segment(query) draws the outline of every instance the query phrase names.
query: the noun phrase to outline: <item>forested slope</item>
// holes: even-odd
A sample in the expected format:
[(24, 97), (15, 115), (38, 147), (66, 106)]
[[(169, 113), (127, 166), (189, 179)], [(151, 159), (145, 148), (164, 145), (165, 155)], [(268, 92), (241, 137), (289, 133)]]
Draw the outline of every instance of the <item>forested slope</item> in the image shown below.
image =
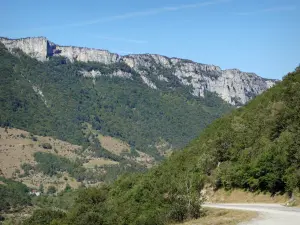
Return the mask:
[(273, 194), (279, 192), (284, 193), (299, 190), (300, 184), (300, 74), (299, 67), (295, 72), (289, 74), (280, 83), (252, 101), (247, 105), (216, 121), (207, 128), (198, 138), (193, 141), (182, 151), (174, 153), (168, 160), (144, 174), (123, 176), (110, 186), (105, 186), (100, 189), (86, 189), (80, 194), (74, 207), (63, 219), (58, 220), (57, 224), (164, 224), (174, 221), (181, 221), (188, 218), (201, 216), (201, 207), (202, 197), (200, 192), (206, 183), (210, 183), (216, 188), (240, 188), (252, 191), (264, 191)]
[(291, 73), (284, 77), (283, 81), (252, 101), (244, 107), (238, 109), (229, 115), (217, 120), (205, 130), (198, 139), (194, 140), (186, 149), (184, 154), (191, 155), (195, 155), (198, 157), (192, 157), (194, 161), (201, 164), (201, 168), (205, 168), (205, 174), (209, 176), (216, 187), (235, 188), (241, 188), (252, 191), (265, 191), (273, 193), (278, 192), (291, 192), (300, 187), (300, 68), (298, 67), (295, 72)]
[[(125, 141), (133, 148), (150, 154), (157, 159), (161, 158), (156, 146), (161, 142), (168, 144), (168, 148), (177, 149), (183, 147), (205, 127), (215, 119), (229, 111), (232, 107), (214, 94), (208, 92), (205, 98), (198, 98), (190, 94), (189, 86), (181, 85), (178, 80), (169, 81), (177, 87), (170, 88), (168, 83), (160, 85), (160, 90), (155, 90), (148, 87), (137, 73), (125, 64), (121, 62), (107, 65), (99, 63), (70, 62), (62, 57), (52, 57), (45, 62), (40, 62), (26, 55), (16, 48), (13, 55), (0, 43), (0, 107), (0, 125), (19, 128), (39, 135), (52, 136), (73, 143), (83, 145), (88, 143), (82, 131), (82, 124), (87, 122), (104, 135), (113, 136)], [(101, 71), (102, 76), (92, 78), (83, 76), (83, 71), (92, 71), (94, 70)], [(114, 77), (110, 75), (117, 71), (129, 72), (134, 76), (130, 78)]]

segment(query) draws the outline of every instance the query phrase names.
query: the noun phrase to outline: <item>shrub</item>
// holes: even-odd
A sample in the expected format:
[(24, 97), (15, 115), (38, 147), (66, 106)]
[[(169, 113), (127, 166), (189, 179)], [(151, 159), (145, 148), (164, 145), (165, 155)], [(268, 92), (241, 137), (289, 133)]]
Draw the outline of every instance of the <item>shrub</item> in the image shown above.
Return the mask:
[(0, 177), (0, 181), (6, 184), (4, 185), (0, 185), (0, 213), (4, 211), (4, 212), (8, 211), (13, 208), (16, 209), (16, 208), (25, 206), (31, 204), (31, 199), (28, 194), (29, 190), (26, 185), (23, 184), (19, 182), (14, 181), (10, 179), (6, 179), (2, 177)]
[(31, 217), (24, 221), (24, 225), (48, 225), (53, 221), (55, 220), (64, 218), (66, 215), (64, 212), (56, 210), (46, 209), (39, 209), (35, 211)]
[(68, 184), (66, 184), (65, 191), (67, 192), (72, 190), (72, 187)]
[(49, 143), (43, 143), (42, 146), (44, 149), (52, 149), (52, 145)]
[(24, 176), (28, 176), (29, 175), (29, 171), (35, 168), (30, 164), (26, 163), (23, 163), (21, 166), (21, 167), (24, 171)]
[(57, 191), (57, 189), (53, 186), (49, 186), (47, 190), (47, 194), (55, 194)]
[(32, 136), (32, 138), (30, 138), (34, 141), (37, 141), (38, 140), (36, 136)]

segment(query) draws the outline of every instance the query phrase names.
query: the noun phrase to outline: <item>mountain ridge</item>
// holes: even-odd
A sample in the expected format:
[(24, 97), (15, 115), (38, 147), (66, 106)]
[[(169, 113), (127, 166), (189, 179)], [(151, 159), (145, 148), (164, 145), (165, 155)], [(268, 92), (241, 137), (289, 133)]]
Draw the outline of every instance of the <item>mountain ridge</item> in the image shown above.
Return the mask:
[[(173, 57), (169, 57), (157, 54), (131, 54), (122, 56), (116, 53), (112, 53), (107, 50), (83, 47), (69, 46), (60, 46), (50, 41), (45, 37), (32, 37), (17, 39), (12, 39), (0, 37), (0, 41), (11, 51), (15, 48), (20, 48), (23, 52), (40, 61), (46, 61), (48, 57), (57, 56), (65, 57), (72, 62), (78, 61), (81, 62), (95, 62), (102, 63), (107, 65), (115, 63), (123, 63), (139, 73), (140, 73), (144, 83), (150, 87), (156, 89), (157, 87), (155, 80), (159, 80), (164, 82), (168, 82), (176, 76), (181, 84), (192, 87), (191, 94), (197, 97), (205, 97), (205, 91), (214, 92), (225, 101), (236, 106), (244, 105), (251, 99), (274, 85), (278, 80), (262, 78), (254, 73), (243, 72), (237, 69), (227, 69), (223, 70), (218, 66), (200, 63), (190, 60)], [(128, 74), (118, 73), (117, 76), (121, 76), (128, 77)], [(102, 76), (97, 70), (95, 76)], [(169, 73), (169, 77), (165, 77), (165, 73)]]

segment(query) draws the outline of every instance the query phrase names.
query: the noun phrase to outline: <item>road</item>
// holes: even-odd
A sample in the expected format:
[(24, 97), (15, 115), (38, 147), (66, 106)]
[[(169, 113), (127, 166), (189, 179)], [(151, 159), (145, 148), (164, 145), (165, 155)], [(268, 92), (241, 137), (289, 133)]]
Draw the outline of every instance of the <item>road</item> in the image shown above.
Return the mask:
[(300, 225), (300, 208), (298, 208), (286, 207), (279, 204), (237, 204), (233, 203), (231, 204), (206, 204), (202, 206), (207, 207), (227, 209), (242, 210), (259, 212), (259, 216), (251, 221), (249, 222), (243, 223), (240, 225)]

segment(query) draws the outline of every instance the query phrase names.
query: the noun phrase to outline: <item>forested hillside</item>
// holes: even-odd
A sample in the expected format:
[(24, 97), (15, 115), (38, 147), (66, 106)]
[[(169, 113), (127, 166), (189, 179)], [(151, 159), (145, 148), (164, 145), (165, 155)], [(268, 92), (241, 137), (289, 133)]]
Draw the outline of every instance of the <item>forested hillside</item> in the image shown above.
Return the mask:
[[(143, 151), (158, 159), (162, 159), (162, 154), (158, 152), (158, 143), (164, 143), (167, 149), (177, 149), (183, 147), (192, 139), (197, 136), (200, 131), (215, 119), (227, 112), (232, 108), (220, 98), (208, 91), (205, 98), (198, 98), (190, 94), (189, 86), (180, 85), (180, 82), (175, 80), (170, 83), (178, 85), (174, 89), (162, 83), (159, 90), (152, 89), (142, 82), (137, 73), (125, 64), (121, 62), (107, 65), (99, 63), (70, 62), (62, 57), (51, 57), (47, 62), (40, 62), (26, 55), (16, 48), (13, 55), (0, 43), (0, 102), (1, 106), (0, 117), (0, 125), (23, 129), (38, 135), (47, 135), (76, 144), (87, 146), (89, 142), (82, 131), (84, 122), (91, 124), (93, 128), (102, 134), (116, 137), (128, 143), (132, 149)], [(109, 76), (113, 73), (120, 70), (124, 72), (129, 71), (133, 76), (129, 79)], [(92, 78), (83, 76), (83, 71), (91, 71), (94, 70), (101, 71), (102, 76)]]
[[(252, 191), (264, 191), (273, 194), (278, 192), (283, 193), (291, 193), (300, 189), (300, 69), (297, 67), (296, 71), (286, 76), (283, 81), (243, 107), (222, 118), (217, 120), (206, 129), (198, 138), (193, 141), (182, 151), (175, 153), (163, 163), (145, 174), (124, 176), (117, 180), (114, 184), (97, 189), (86, 189), (80, 193), (74, 206), (68, 213), (52, 223), (53, 224), (164, 224), (174, 221), (181, 221), (187, 218), (197, 217), (201, 216), (201, 205), (202, 197), (200, 192), (205, 183), (209, 183), (217, 189), (223, 187), (227, 189), (236, 188)], [(30, 221), (38, 221), (38, 216), (34, 215)]]
[[(198, 139), (194, 140), (186, 149), (184, 154), (189, 156), (203, 168), (203, 172), (208, 176), (216, 188), (223, 187), (228, 189), (233, 188), (240, 188), (252, 191), (266, 191), (271, 193), (282, 192), (291, 192), (300, 188), (300, 75), (300, 68), (298, 67), (294, 72), (287, 75), (282, 82), (259, 96), (244, 107), (238, 109), (229, 115), (217, 120), (205, 130)], [(194, 154), (199, 157), (191, 157)]]
[(31, 205), (31, 199), (29, 195), (28, 196), (29, 191), (28, 187), (20, 182), (16, 182), (12, 180), (8, 179), (6, 179), (0, 176), (0, 200), (1, 198), (0, 205), (0, 213), (12, 210), (17, 210), (17, 209), (27, 205)]

